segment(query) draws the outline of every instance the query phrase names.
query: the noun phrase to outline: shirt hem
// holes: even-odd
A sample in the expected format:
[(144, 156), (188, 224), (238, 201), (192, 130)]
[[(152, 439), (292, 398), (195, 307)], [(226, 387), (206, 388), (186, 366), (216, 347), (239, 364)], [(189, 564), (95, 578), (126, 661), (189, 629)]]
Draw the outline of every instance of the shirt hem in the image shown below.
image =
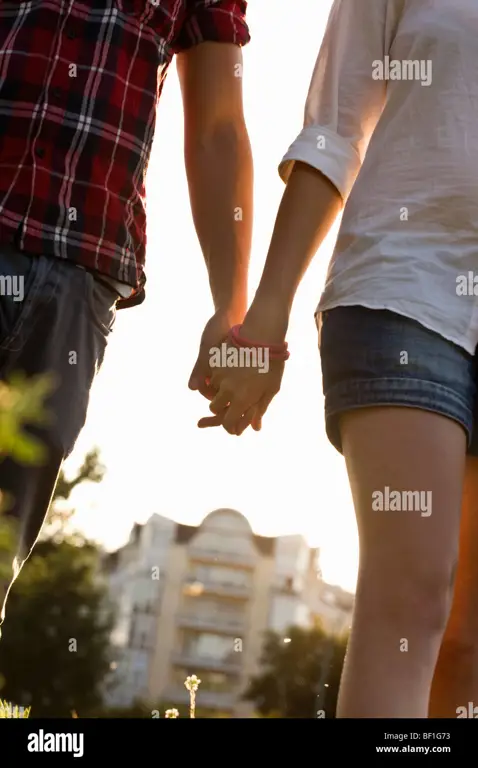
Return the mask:
[(317, 326), (319, 329), (319, 315), (323, 312), (340, 307), (346, 307), (359, 306), (373, 310), (386, 310), (415, 321), (428, 330), (437, 334), (442, 338), (465, 350), (469, 354), (474, 357), (476, 350), (475, 345), (467, 340), (463, 341), (463, 337), (460, 338), (451, 334), (446, 334), (435, 325), (424, 320), (414, 313), (397, 308), (396, 305), (364, 301), (362, 300), (344, 301), (339, 300), (319, 303), (314, 313), (314, 318)]
[[(131, 276), (131, 281), (122, 280), (117, 276), (97, 268), (93, 263), (88, 251), (84, 251), (77, 245), (66, 245), (71, 254), (61, 257), (56, 251), (56, 244), (54, 240), (37, 237), (27, 230), (22, 232), (21, 224), (7, 222), (0, 216), (0, 244), (12, 244), (22, 252), (27, 254), (39, 256), (43, 255), (52, 258), (57, 258), (83, 267), (104, 280), (113, 281), (130, 288), (130, 294), (124, 297), (121, 292), (116, 308), (120, 309), (135, 306), (143, 302), (145, 297), (144, 286), (146, 282), (146, 277), (142, 268), (139, 268), (137, 261), (133, 268), (136, 273), (137, 277)], [(108, 258), (100, 252), (100, 258)], [(130, 266), (129, 272), (133, 271)]]

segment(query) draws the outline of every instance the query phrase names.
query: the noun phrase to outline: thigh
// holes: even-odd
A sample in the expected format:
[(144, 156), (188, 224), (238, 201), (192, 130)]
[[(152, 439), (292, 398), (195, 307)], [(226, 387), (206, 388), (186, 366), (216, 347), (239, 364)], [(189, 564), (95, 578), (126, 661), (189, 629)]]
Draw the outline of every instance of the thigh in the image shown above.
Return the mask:
[(392, 590), (422, 602), (428, 593), (430, 606), (438, 592), (450, 593), (457, 561), (462, 492), (466, 452), (473, 426), (473, 409), (476, 392), (473, 356), (410, 319), (385, 310), (372, 310), (358, 306), (336, 308), (324, 313), (320, 336), (320, 344), (327, 433), (331, 442), (345, 457), (358, 521), (360, 544), (360, 569), (372, 576), (366, 582), (385, 595)]
[(360, 572), (377, 591), (391, 594), (398, 590), (411, 601), (421, 601), (425, 611), (436, 602), (437, 593), (447, 594), (451, 589), (457, 561), (461, 501), (466, 449), (466, 437), (463, 428), (452, 419), (414, 408), (376, 407), (347, 412), (340, 419), (341, 440), (358, 521), (360, 548)]

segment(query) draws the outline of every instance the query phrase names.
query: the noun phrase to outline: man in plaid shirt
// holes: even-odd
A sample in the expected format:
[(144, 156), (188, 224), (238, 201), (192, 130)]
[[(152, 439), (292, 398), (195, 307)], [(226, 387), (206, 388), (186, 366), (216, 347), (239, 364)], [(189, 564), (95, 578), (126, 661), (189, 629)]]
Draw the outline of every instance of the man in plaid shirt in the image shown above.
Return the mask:
[[(50, 425), (35, 432), (48, 449), (48, 462), (39, 468), (24, 467), (7, 458), (0, 465), (0, 488), (15, 498), (9, 513), (18, 524), (18, 548), (10, 581), (0, 586), (1, 624), (8, 590), (30, 552), (41, 529), (63, 460), (69, 455), (85, 421), (90, 387), (102, 361), (117, 309), (142, 303), (145, 283), (145, 175), (154, 134), (156, 105), (171, 61), (176, 54), (185, 116), (185, 159), (193, 218), (208, 270), (215, 312), (205, 329), (189, 386), (208, 397), (208, 353), (245, 314), (247, 277), (252, 225), (252, 159), (242, 106), (242, 47), (249, 41), (244, 0), (39, 0), (34, 3), (0, 2), (0, 316), (0, 379), (5, 381), (14, 370), (29, 375), (53, 373), (57, 385), (46, 405), (54, 418)], [(233, 213), (242, 208), (241, 220)]]

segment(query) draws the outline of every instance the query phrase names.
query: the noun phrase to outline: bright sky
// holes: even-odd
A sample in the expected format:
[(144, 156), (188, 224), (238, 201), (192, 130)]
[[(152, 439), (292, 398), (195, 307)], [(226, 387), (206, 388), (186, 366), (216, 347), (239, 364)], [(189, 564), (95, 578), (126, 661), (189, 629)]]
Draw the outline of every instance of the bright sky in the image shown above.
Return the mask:
[[(266, 535), (302, 533), (312, 546), (321, 546), (324, 578), (351, 590), (355, 588), (358, 553), (355, 520), (343, 459), (328, 442), (324, 431), (322, 386), (314, 316), (337, 232), (337, 226), (318, 254), (297, 294), (288, 337), (291, 356), (286, 365), (282, 388), (265, 417), (261, 434), (248, 430), (238, 439), (221, 430), (198, 430), (197, 419), (209, 413), (206, 401), (186, 387), (196, 357), (201, 332), (213, 309), (203, 260), (191, 219), (183, 159), (182, 107), (175, 64), (170, 69), (159, 108), (156, 137), (148, 174), (148, 296), (143, 306), (119, 311), (104, 363), (93, 389), (88, 420), (66, 469), (74, 470), (88, 449), (98, 444), (108, 472), (102, 484), (78, 490), (74, 500), (79, 512), (76, 520), (86, 533), (112, 548), (123, 544), (134, 521), (145, 522), (154, 512), (187, 524), (198, 524), (206, 514), (218, 507), (232, 507), (246, 515), (256, 533)], [(261, 273), (284, 186), (276, 172), (280, 160), (301, 129), (305, 99), (332, 0), (263, 0), (249, 3), (250, 44), (244, 49), (244, 88), (246, 117), (255, 161), (255, 218), (250, 287), (251, 299)]]

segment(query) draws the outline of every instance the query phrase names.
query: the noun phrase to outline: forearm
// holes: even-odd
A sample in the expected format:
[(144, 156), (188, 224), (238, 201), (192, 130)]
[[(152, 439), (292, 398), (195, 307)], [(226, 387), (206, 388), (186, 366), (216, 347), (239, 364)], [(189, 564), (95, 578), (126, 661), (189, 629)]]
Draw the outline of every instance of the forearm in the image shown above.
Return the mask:
[(203, 141), (193, 138), (186, 142), (186, 165), (193, 218), (208, 271), (210, 286), (215, 309), (229, 312), (232, 318), (242, 322), (247, 306), (247, 283), (252, 234), (253, 196), (253, 168), (251, 148), (246, 129), (243, 124), (238, 126), (228, 126), (218, 130), (215, 135)]
[(258, 333), (262, 333), (260, 341), (273, 343), (282, 341), (285, 336), (293, 301), (300, 282), (315, 254), (330, 230), (342, 208), (343, 202), (339, 192), (326, 177), (312, 167), (296, 162), (280, 205), (263, 274), (254, 299), (244, 321), (243, 336), (253, 338)]

